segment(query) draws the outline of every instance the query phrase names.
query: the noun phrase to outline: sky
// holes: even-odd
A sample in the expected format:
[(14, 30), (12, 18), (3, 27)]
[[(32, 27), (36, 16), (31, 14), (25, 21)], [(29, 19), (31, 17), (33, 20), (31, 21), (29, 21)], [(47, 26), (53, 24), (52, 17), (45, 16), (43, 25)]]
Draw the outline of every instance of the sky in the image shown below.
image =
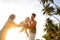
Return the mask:
[[(60, 7), (60, 0), (54, 0), (54, 3)], [(55, 22), (53, 23), (58, 23), (60, 22), (53, 17), (50, 18)], [(60, 15), (54, 15), (56, 18), (60, 20)]]
[(54, 0), (54, 3), (58, 5), (60, 8), (60, 0)]
[[(0, 31), (2, 29), (9, 16), (9, 15), (14, 14), (16, 15), (15, 23), (19, 24), (22, 20), (24, 20), (27, 16), (30, 17), (32, 13), (36, 13), (36, 18), (35, 19), (37, 22), (37, 27), (36, 25), (37, 28), (36, 39), (42, 39), (42, 37), (44, 33), (43, 28), (44, 30), (44, 25), (46, 17), (45, 15), (44, 17), (42, 13), (44, 12), (41, 11), (43, 7), (42, 8), (42, 4), (39, 4), (41, 3), (37, 0), (0, 0)], [(60, 1), (58, 0), (54, 2), (56, 2), (56, 4), (57, 4), (60, 5), (59, 3), (60, 3)], [(58, 2), (57, 2), (57, 1), (58, 1)]]
[(0, 18), (0, 31), (2, 29), (10, 14), (12, 14), (12, 13), (16, 15), (15, 23), (17, 23), (18, 24), (28, 16), (30, 17), (32, 13), (36, 13), (36, 18), (35, 18), (37, 22), (37, 29), (36, 38), (40, 38), (38, 39), (42, 38), (43, 32), (44, 34), (43, 29), (44, 27), (43, 26), (45, 18), (43, 16), (41, 11), (42, 7), (38, 1), (36, 0), (14, 0), (16, 1), (12, 0), (1, 0), (0, 3), (0, 15), (1, 13)]

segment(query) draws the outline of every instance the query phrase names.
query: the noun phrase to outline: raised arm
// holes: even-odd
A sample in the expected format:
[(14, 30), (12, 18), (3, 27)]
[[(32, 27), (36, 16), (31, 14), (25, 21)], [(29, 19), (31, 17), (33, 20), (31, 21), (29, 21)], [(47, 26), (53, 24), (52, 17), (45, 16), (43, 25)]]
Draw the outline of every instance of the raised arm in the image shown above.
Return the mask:
[(19, 25), (18, 23), (18, 27), (22, 27), (24, 25), (22, 21)]

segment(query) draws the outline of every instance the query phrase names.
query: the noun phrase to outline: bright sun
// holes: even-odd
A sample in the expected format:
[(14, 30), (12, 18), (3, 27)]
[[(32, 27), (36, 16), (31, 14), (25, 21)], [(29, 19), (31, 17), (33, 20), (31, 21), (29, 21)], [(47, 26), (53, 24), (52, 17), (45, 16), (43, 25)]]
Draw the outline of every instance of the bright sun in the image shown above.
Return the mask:
[(28, 40), (28, 38), (27, 38), (25, 33), (23, 32), (21, 32), (19, 33), (20, 28), (11, 28), (8, 32), (6, 38), (6, 40)]

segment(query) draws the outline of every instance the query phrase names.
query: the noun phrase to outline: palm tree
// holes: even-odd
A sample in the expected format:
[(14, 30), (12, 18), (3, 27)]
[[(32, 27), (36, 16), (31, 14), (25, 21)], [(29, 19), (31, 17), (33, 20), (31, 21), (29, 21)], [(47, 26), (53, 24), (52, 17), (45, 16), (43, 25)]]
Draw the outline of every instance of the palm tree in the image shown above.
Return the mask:
[(58, 21), (60, 22), (60, 20), (53, 15), (58, 15), (56, 14), (60, 15), (60, 7), (59, 9), (56, 5), (57, 12), (56, 10), (56, 13), (54, 13), (55, 11), (54, 12), (55, 8), (52, 7), (54, 6), (49, 6), (50, 4), (50, 3), (46, 5), (47, 6), (43, 6), (45, 7), (41, 10), (44, 11), (43, 14), (44, 16), (45, 14), (53, 17)]
[(47, 34), (44, 34), (43, 38), (45, 38), (47, 40), (51, 40), (51, 38), (49, 34), (50, 33), (45, 33)]
[(52, 39), (57, 36), (58, 36), (57, 32), (58, 30), (58, 26), (53, 24), (52, 20), (50, 20), (49, 17), (46, 21), (44, 32), (45, 31), (48, 33), (43, 36), (43, 37), (47, 39), (45, 40), (48, 40), (48, 38)]
[(51, 2), (49, 3), (54, 3), (54, 1), (52, 0), (40, 0), (44, 7), (45, 3), (49, 4), (47, 3)]
[[(60, 22), (60, 20), (55, 17), (54, 15), (58, 15), (56, 14), (60, 15), (60, 7), (58, 6), (54, 3), (53, 3), (56, 7), (57, 11), (55, 11), (55, 9), (52, 5), (51, 7), (49, 2), (48, 4), (47, 4), (42, 7), (45, 7), (41, 10), (44, 11), (43, 14), (43, 15), (47, 14), (45, 15), (53, 16), (56, 20)], [(48, 0), (44, 0), (46, 1)], [(42, 1), (43, 0), (41, 0), (41, 1)]]
[[(52, 19), (48, 19), (51, 17), (47, 18), (44, 31), (47, 33), (43, 36), (46, 40), (49, 40), (56, 39), (56, 37), (59, 37), (60, 31), (58, 30), (60, 30), (58, 26), (59, 25), (54, 24), (51, 20)], [(60, 7), (59, 7), (55, 4), (54, 4), (54, 0), (41, 0), (41, 4), (42, 3), (44, 8), (41, 10), (44, 11), (43, 14), (44, 16), (45, 14), (49, 16), (53, 16), (56, 20), (60, 22), (60, 20), (55, 17), (54, 15), (58, 15), (56, 14), (60, 15)], [(50, 3), (53, 3), (56, 7), (55, 9), (53, 6), (50, 6)], [(57, 9), (57, 11), (54, 10)]]
[(50, 4), (50, 3), (46, 5), (45, 4), (44, 9), (41, 10), (44, 11), (43, 14), (44, 16), (45, 14), (51, 16), (52, 15), (52, 11), (53, 13), (55, 9), (54, 10), (53, 6), (49, 6)]
[(56, 10), (56, 14), (60, 15), (60, 7), (57, 5), (53, 3), (56, 7), (57, 11)]

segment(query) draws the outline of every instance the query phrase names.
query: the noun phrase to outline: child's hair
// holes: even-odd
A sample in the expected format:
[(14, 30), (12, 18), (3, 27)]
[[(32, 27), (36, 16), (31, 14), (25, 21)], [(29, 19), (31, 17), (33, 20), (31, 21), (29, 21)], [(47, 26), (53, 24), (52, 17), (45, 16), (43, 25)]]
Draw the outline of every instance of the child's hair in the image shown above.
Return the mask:
[(31, 18), (27, 17), (26, 18), (25, 20), (29, 20)]
[(28, 16), (26, 19), (30, 19)]

